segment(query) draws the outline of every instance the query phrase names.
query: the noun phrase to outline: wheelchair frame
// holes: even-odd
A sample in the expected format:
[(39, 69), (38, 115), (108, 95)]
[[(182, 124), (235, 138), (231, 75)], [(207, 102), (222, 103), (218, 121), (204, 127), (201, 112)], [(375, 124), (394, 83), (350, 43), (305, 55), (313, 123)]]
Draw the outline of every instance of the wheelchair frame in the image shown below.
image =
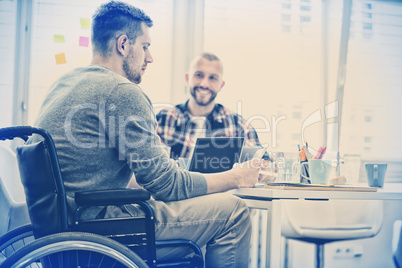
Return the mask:
[[(79, 238), (95, 237), (91, 249), (98, 243), (103, 242), (109, 245), (116, 243), (122, 247), (131, 249), (129, 254), (125, 251), (122, 256), (128, 255), (127, 259), (139, 262), (139, 266), (124, 263), (130, 267), (203, 267), (203, 256), (199, 247), (193, 241), (180, 239), (175, 240), (155, 241), (154, 215), (152, 209), (145, 201), (150, 198), (150, 194), (144, 190), (136, 189), (117, 189), (79, 192), (75, 193), (75, 200), (78, 207), (74, 215), (74, 225), (68, 226), (66, 195), (58, 161), (56, 150), (53, 140), (49, 133), (43, 129), (37, 127), (23, 126), (19, 126), (0, 129), (0, 140), (13, 139), (17, 137), (22, 138), (25, 142), (34, 134), (39, 134), (44, 140), (33, 144), (17, 147), (18, 162), (20, 167), (21, 180), (24, 186), (32, 225), (18, 228), (6, 234), (0, 238), (0, 252), (21, 238), (25, 238), (34, 234), (36, 240), (23, 246), (8, 258), (0, 266), (10, 265), (10, 262), (21, 261), (28, 252), (33, 251), (37, 252), (43, 250), (49, 252), (49, 246), (55, 239), (64, 240), (64, 245), (72, 244), (69, 235), (74, 238), (74, 242), (78, 243), (89, 251), (85, 240)], [(126, 204), (138, 204), (145, 213), (144, 217), (81, 220), (80, 215), (86, 208), (93, 206), (123, 205)], [(181, 260), (174, 260), (164, 263), (158, 263), (156, 259), (156, 248), (165, 247), (177, 247), (179, 246), (189, 247), (194, 253), (193, 258)], [(44, 214), (44, 219), (38, 220), (36, 214), (43, 214), (43, 211), (38, 211), (37, 205), (39, 201), (35, 194), (30, 193), (33, 184), (45, 183), (52, 184), (45, 194), (45, 204), (57, 211), (56, 216), (51, 213)], [(43, 161), (37, 163), (30, 158), (37, 154), (41, 155)], [(117, 261), (123, 261), (125, 257), (118, 257)], [(101, 234), (100, 238), (90, 233)], [(38, 260), (42, 258), (40, 254), (36, 254)], [(49, 226), (41, 226), (45, 223), (49, 223)], [(104, 248), (99, 243), (98, 248)], [(33, 177), (38, 181), (32, 181)], [(49, 191), (52, 196), (49, 199)], [(116, 246), (118, 251), (120, 246)]]

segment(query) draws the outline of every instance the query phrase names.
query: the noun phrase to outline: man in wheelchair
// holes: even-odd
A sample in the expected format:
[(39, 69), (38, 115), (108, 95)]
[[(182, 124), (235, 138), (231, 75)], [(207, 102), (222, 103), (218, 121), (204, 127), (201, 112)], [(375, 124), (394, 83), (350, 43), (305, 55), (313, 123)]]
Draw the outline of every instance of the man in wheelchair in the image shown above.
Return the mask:
[[(93, 58), (90, 66), (77, 68), (58, 79), (52, 86), (42, 106), (35, 125), (47, 130), (54, 140), (66, 191), (69, 214), (69, 223), (72, 224), (72, 216), (77, 207), (74, 198), (76, 191), (127, 188), (134, 173), (137, 183), (153, 196), (148, 202), (155, 214), (155, 235), (157, 240), (180, 239), (187, 239), (206, 249), (205, 260), (205, 267), (247, 267), (248, 262), (251, 227), (248, 208), (242, 200), (230, 194), (222, 193), (228, 190), (241, 187), (252, 187), (258, 179), (261, 161), (255, 159), (221, 173), (203, 174), (181, 170), (165, 151), (156, 132), (156, 122), (152, 103), (138, 85), (149, 64), (153, 62), (150, 50), (151, 41), (149, 29), (153, 24), (152, 20), (141, 10), (133, 6), (119, 2), (110, 2), (100, 6), (93, 16), (92, 35)], [(91, 218), (133, 217), (143, 212), (134, 204), (123, 206), (95, 207), (86, 211), (83, 217)], [(172, 248), (157, 249), (157, 260), (180, 257), (188, 253), (184, 250)]]

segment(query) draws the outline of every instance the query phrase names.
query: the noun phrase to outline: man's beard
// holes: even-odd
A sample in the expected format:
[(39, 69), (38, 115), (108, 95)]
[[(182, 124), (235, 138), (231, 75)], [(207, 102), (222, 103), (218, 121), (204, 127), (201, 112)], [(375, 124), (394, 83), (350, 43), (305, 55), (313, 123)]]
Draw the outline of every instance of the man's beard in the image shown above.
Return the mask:
[(131, 67), (129, 63), (132, 59), (131, 55), (132, 51), (130, 51), (130, 53), (128, 57), (124, 59), (123, 64), (123, 70), (125, 73), (128, 80), (136, 84), (140, 84), (141, 82), (141, 75), (132, 70)]
[(202, 102), (197, 100), (196, 92), (199, 87), (194, 87), (190, 89), (190, 92), (197, 104), (201, 106), (207, 106), (214, 101), (217, 95), (218, 94), (213, 91), (208, 89), (211, 94), (210, 99), (206, 102)]

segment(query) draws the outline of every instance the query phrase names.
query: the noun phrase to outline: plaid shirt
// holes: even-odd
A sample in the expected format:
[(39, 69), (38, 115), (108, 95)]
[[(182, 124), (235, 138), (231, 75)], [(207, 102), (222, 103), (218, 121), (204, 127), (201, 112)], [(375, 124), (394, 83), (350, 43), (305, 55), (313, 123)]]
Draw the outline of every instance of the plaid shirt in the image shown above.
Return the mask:
[[(171, 157), (175, 159), (179, 157), (183, 157), (187, 158), (195, 144), (197, 124), (192, 120), (192, 116), (187, 109), (187, 103), (176, 105), (175, 109), (165, 109), (159, 112), (156, 116), (158, 123), (157, 132), (163, 143), (171, 148)], [(244, 118), (237, 114), (232, 112), (219, 104), (215, 104), (214, 110), (206, 118), (206, 137), (246, 137), (246, 144), (249, 146), (260, 145), (256, 131), (250, 124), (246, 124)]]

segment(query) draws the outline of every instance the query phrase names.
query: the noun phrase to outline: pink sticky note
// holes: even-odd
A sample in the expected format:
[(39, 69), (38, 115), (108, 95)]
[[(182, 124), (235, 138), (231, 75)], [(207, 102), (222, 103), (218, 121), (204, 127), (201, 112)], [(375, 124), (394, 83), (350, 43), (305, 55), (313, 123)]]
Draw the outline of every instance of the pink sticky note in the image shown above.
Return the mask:
[(89, 42), (89, 38), (87, 37), (80, 36), (79, 39), (79, 46), (88, 47)]

